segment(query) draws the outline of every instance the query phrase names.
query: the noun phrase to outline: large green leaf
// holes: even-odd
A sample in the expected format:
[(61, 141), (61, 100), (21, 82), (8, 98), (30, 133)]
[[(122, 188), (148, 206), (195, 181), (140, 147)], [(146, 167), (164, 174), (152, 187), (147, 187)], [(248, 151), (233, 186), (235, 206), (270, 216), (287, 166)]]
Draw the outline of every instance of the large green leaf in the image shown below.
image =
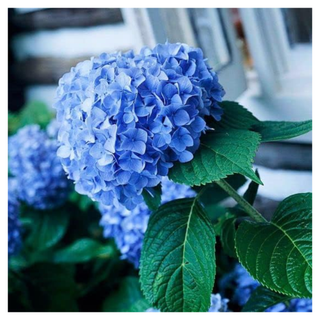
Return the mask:
[(113, 293), (107, 297), (103, 304), (103, 312), (145, 312), (150, 306), (149, 304), (143, 296), (141, 291), (139, 282), (138, 278), (134, 277), (127, 277), (122, 279), (118, 289)]
[(297, 122), (289, 122), (281, 121), (283, 122), (273, 121), (266, 121), (260, 122), (253, 126), (253, 130), (260, 133), (262, 137), (262, 142), (266, 142), (283, 140), (288, 139), (302, 135), (312, 130), (312, 119), (307, 121)]
[(36, 211), (36, 210), (26, 213), (27, 217), (32, 219), (32, 230), (27, 240), (27, 244), (33, 248), (37, 250), (43, 250), (53, 246), (63, 237), (67, 229), (69, 220), (69, 213), (62, 209), (57, 210), (45, 211)]
[(163, 205), (151, 215), (145, 237), (142, 251), (140, 275), (143, 292), (151, 304), (162, 311), (179, 312), (190, 311), (206, 312), (210, 305), (210, 297), (214, 283), (215, 271), (215, 234), (213, 228), (201, 206), (195, 198), (172, 201)]
[(97, 257), (104, 258), (110, 258), (115, 252), (115, 248), (111, 245), (107, 244), (103, 244), (95, 240), (88, 238), (84, 238), (76, 241), (67, 247), (56, 251), (53, 256), (53, 261), (57, 263), (81, 263), (86, 262), (92, 259)]
[(270, 307), (282, 302), (288, 301), (289, 300), (293, 298), (272, 291), (264, 287), (260, 286), (251, 294), (251, 295), (249, 299), (242, 309), (242, 312), (262, 312), (269, 308)]
[(223, 114), (220, 121), (214, 123), (213, 128), (224, 128), (245, 129), (251, 129), (253, 125), (259, 123), (259, 120), (252, 115), (252, 113), (236, 102), (232, 101), (224, 101), (218, 104), (223, 108)]
[(161, 184), (159, 184), (159, 185), (153, 188), (145, 188), (142, 194), (147, 205), (150, 210), (153, 211), (157, 210), (161, 203), (161, 196), (162, 192), (161, 188)]
[(312, 293), (312, 194), (310, 193), (292, 195), (282, 201), (276, 211), (271, 221), (266, 223), (259, 223), (251, 221), (245, 221), (241, 223), (236, 233), (236, 246), (237, 254), (242, 265), (246, 268), (253, 278), (257, 279), (260, 283), (270, 289), (283, 294), (294, 297), (305, 297), (310, 298)]
[(257, 177), (252, 169), (252, 164), (254, 156), (260, 141), (260, 135), (252, 131), (232, 129), (226, 129), (223, 131), (219, 131), (204, 135), (198, 150), (195, 154), (193, 160), (187, 163), (176, 163), (170, 171), (169, 178), (178, 183), (190, 185), (191, 186), (205, 184), (225, 178), (236, 173), (246, 176), (257, 183), (262, 184), (261, 180)]

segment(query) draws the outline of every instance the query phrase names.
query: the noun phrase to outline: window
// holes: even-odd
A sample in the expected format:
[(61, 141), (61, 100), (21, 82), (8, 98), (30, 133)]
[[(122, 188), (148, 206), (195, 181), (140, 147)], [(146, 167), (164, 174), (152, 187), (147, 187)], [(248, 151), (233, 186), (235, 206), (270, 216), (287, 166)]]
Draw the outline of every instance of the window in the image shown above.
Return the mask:
[(136, 47), (141, 47), (141, 44), (152, 46), (157, 43), (168, 41), (173, 42), (181, 42), (186, 43), (192, 46), (198, 46), (202, 48), (205, 54), (214, 70), (218, 72), (220, 81), (223, 85), (227, 93), (225, 99), (235, 99), (246, 90), (246, 81), (240, 52), (237, 46), (237, 42), (229, 9), (217, 9), (213, 8), (198, 9), (171, 8), (169, 9), (161, 8), (156, 8), (142, 9), (122, 9), (125, 20), (136, 32), (139, 35), (137, 41), (140, 44)]

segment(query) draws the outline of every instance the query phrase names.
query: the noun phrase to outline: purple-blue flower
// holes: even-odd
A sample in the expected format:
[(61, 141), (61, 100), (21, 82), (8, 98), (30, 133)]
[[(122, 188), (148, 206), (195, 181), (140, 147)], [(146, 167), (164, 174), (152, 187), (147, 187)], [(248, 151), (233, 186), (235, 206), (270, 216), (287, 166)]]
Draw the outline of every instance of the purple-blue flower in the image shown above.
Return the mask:
[[(100, 224), (103, 228), (104, 237), (109, 238), (114, 238), (117, 246), (121, 253), (123, 259), (126, 259), (132, 263), (138, 269), (144, 235), (147, 228), (150, 212), (147, 206), (143, 203), (141, 203), (132, 210), (129, 210), (120, 204), (119, 205), (107, 206), (100, 204), (99, 207), (102, 216)], [(162, 204), (171, 201), (175, 199), (192, 197), (196, 194), (190, 187), (173, 183), (166, 178), (162, 179)]]
[(291, 300), (287, 303), (280, 303), (273, 306), (265, 310), (265, 312), (312, 312), (312, 299), (301, 299), (297, 298)]
[(14, 178), (9, 178), (8, 185), (8, 253), (9, 257), (15, 254), (19, 251), (21, 244), (21, 237), (19, 217), (20, 204), (17, 198), (16, 189), (17, 191), (17, 182)]
[(55, 106), (57, 113), (57, 118), (61, 125), (58, 138), (60, 143), (58, 154), (70, 179), (75, 181), (76, 189), (80, 194), (85, 194), (107, 206), (121, 203), (130, 211), (143, 201), (141, 194), (145, 187), (155, 187), (172, 166), (174, 161), (186, 162), (191, 160), (199, 145), (201, 134), (207, 129), (204, 117), (211, 116), (220, 121), (222, 110), (218, 104), (225, 93), (218, 81), (217, 75), (207, 66), (201, 49), (178, 43), (174, 44), (158, 44), (154, 49), (144, 48), (136, 56), (132, 52), (124, 53), (103, 54), (98, 57), (80, 63), (60, 79)]
[(64, 172), (59, 159), (56, 154), (58, 147), (57, 139), (50, 138), (48, 134), (54, 134), (55, 130), (53, 126), (50, 127), (51, 133), (41, 130), (38, 125), (30, 125), (22, 128), (13, 136), (9, 138), (9, 168), (10, 174), (14, 176), (17, 183), (17, 196), (19, 200), (37, 209), (50, 209), (60, 206), (67, 199), (70, 188), (70, 184)]
[[(228, 310), (228, 299), (223, 299), (220, 294), (211, 294), (211, 305), (208, 311), (209, 312), (227, 312)], [(150, 308), (145, 311), (147, 312), (160, 312), (160, 310), (154, 308)]]
[(247, 271), (239, 264), (237, 264), (232, 272), (225, 274), (220, 280), (218, 284), (221, 295), (225, 297), (227, 292), (233, 292), (232, 296), (230, 300), (231, 302), (240, 305), (238, 306), (243, 306), (249, 299), (252, 293), (259, 285), (259, 283), (251, 277)]

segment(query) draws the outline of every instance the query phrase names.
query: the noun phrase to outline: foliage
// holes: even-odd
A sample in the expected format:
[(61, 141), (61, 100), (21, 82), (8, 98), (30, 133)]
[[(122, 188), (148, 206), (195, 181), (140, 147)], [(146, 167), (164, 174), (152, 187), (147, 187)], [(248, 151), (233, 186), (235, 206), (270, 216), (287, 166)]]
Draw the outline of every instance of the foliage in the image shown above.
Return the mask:
[[(215, 75), (205, 63), (201, 50), (182, 45), (165, 44), (150, 50), (144, 48), (138, 56), (132, 53), (107, 55), (80, 64), (61, 80), (58, 95), (58, 122), (48, 125), (53, 114), (40, 102), (29, 103), (19, 114), (9, 114), (9, 140), (22, 139), (9, 145), (10, 178), (8, 199), (9, 245), (8, 281), (9, 311), (47, 312), (68, 311), (140, 312), (155, 308), (167, 312), (220, 312), (213, 302), (218, 296), (225, 312), (227, 304), (230, 311), (310, 311), (312, 294), (312, 193), (292, 195), (281, 202), (269, 222), (254, 208), (254, 202), (263, 179), (253, 169), (255, 154), (261, 143), (293, 138), (312, 130), (312, 121), (292, 122), (261, 121), (236, 102), (221, 100), (224, 92)], [(50, 196), (57, 178), (52, 175), (63, 172), (60, 162), (56, 162), (57, 132), (61, 123), (59, 156), (69, 176), (76, 184)], [(48, 136), (55, 144), (49, 157), (43, 150), (45, 138), (31, 140), (30, 127), (42, 136), (46, 127)], [(98, 100), (91, 100), (91, 79)], [(248, 187), (242, 197), (237, 190), (246, 183)], [(57, 165), (57, 172), (47, 163), (50, 157)], [(100, 202), (95, 204), (87, 195)], [(233, 206), (230, 196), (238, 203)], [(104, 85), (100, 78), (108, 79)]]
[(210, 296), (214, 282), (215, 272), (215, 236), (213, 228), (196, 198), (173, 201), (160, 207), (157, 211), (152, 214), (149, 222), (141, 257), (141, 277), (142, 289), (146, 297), (154, 306), (162, 311), (207, 311), (210, 306)]
[(243, 221), (237, 230), (235, 238), (237, 254), (240, 261), (253, 277), (266, 287), (275, 291), (292, 297), (311, 298), (312, 294), (312, 219), (312, 195), (308, 193), (294, 195), (285, 199), (279, 206), (270, 222), (262, 223), (251, 221)]

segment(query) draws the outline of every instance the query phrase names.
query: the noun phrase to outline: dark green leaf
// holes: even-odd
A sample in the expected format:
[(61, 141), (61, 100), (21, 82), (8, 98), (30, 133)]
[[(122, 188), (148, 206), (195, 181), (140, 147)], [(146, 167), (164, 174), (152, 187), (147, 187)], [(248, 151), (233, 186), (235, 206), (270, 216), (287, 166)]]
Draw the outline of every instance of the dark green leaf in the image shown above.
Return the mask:
[[(214, 229), (216, 228), (216, 224), (218, 224), (218, 221), (225, 216), (228, 209), (225, 207), (221, 205), (217, 205), (213, 204), (214, 205), (207, 205), (204, 209), (207, 214), (208, 218), (213, 225), (214, 225)], [(217, 232), (216, 235), (218, 235)]]
[(258, 280), (264, 286), (274, 291), (293, 297), (310, 298), (312, 291), (312, 194), (310, 193), (292, 195), (281, 202), (274, 215), (271, 222), (261, 223), (250, 221), (245, 221), (241, 223), (236, 232), (236, 249), (238, 257), (243, 266), (246, 268), (253, 278)]
[(225, 208), (224, 206), (224, 211), (222, 215), (216, 220), (218, 221), (213, 221), (214, 225), (214, 228), (216, 236), (221, 236), (221, 232), (222, 226), (226, 220), (230, 219), (235, 217), (235, 215), (230, 212), (229, 208)]
[(203, 136), (199, 149), (195, 154), (193, 160), (187, 163), (176, 163), (170, 171), (168, 176), (175, 182), (192, 186), (210, 183), (227, 177), (236, 173), (246, 176), (257, 183), (262, 184), (259, 178), (257, 177), (252, 169), (252, 164), (255, 153), (260, 141), (260, 135), (251, 131), (232, 129), (227, 129), (225, 131), (209, 133)]
[(252, 115), (252, 113), (236, 102), (232, 101), (224, 101), (218, 104), (223, 108), (223, 114), (221, 120), (214, 125), (213, 128), (224, 128), (245, 129), (251, 129), (253, 125), (259, 123), (259, 120)]
[(92, 266), (90, 274), (88, 278), (90, 280), (86, 282), (84, 286), (81, 287), (81, 291), (79, 292), (79, 296), (84, 296), (88, 294), (99, 294), (99, 289), (105, 285), (108, 286), (113, 286), (114, 282), (116, 282), (119, 276), (121, 276), (122, 266), (125, 261), (115, 258), (117, 259), (96, 259), (92, 261), (90, 265)]
[(61, 209), (60, 210), (42, 211), (33, 211), (26, 214), (32, 219), (32, 230), (27, 240), (27, 244), (33, 248), (39, 250), (44, 250), (56, 244), (64, 235), (67, 229), (69, 220), (69, 214), (65, 210)]
[(235, 247), (235, 238), (236, 230), (235, 226), (236, 218), (231, 218), (226, 220), (225, 220), (221, 227), (221, 235), (220, 237), (222, 245), (223, 248), (225, 253), (231, 257), (237, 258)]
[(80, 239), (76, 241), (67, 247), (56, 251), (53, 257), (53, 261), (57, 263), (81, 263), (86, 262), (92, 259), (97, 257), (106, 259), (111, 257), (115, 253), (115, 249), (112, 245), (108, 244), (103, 244), (95, 240), (89, 238)]
[(72, 203), (76, 204), (79, 208), (81, 210), (85, 212), (90, 208), (90, 206), (94, 205), (94, 203), (89, 197), (85, 195), (81, 195), (75, 191), (74, 191), (70, 193), (69, 199)]
[(289, 297), (272, 291), (264, 287), (260, 286), (252, 293), (252, 294), (242, 310), (242, 312), (262, 312), (269, 308), (270, 307), (282, 302), (285, 302), (292, 299), (292, 297)]
[(39, 263), (25, 270), (24, 275), (27, 279), (28, 289), (33, 306), (34, 311), (47, 312), (77, 311), (78, 309), (76, 301), (77, 288), (74, 279), (74, 269), (72, 266), (58, 265), (47, 263)]
[[(259, 186), (256, 182), (252, 181), (249, 185), (247, 190), (246, 191), (243, 196), (246, 201), (253, 205), (254, 202), (257, 195), (258, 190)], [(260, 179), (260, 176), (258, 172), (258, 170), (256, 170), (256, 174)]]
[(22, 275), (16, 272), (9, 270), (8, 275), (8, 311), (11, 312), (15, 312), (19, 311), (23, 312), (28, 311), (28, 312), (32, 311), (31, 304), (25, 280), (22, 276)]
[(141, 291), (139, 282), (138, 278), (134, 277), (127, 277), (122, 279), (119, 288), (106, 299), (103, 304), (103, 312), (145, 312), (150, 306), (143, 296)]
[(266, 142), (283, 140), (293, 138), (304, 134), (312, 130), (312, 119), (307, 121), (297, 122), (290, 122), (264, 121), (259, 123), (253, 126), (253, 130), (261, 134), (262, 138), (261, 142)]
[[(211, 183), (210, 185), (208, 184), (204, 186), (197, 186), (193, 188), (198, 194), (203, 188), (207, 188), (201, 196), (201, 202), (207, 209), (207, 206), (215, 205), (225, 199), (229, 197), (229, 195), (221, 188), (215, 183)], [(226, 181), (236, 190), (238, 189), (247, 181), (245, 177), (239, 174), (233, 174), (235, 175), (227, 176)]]
[(157, 210), (161, 203), (161, 192), (162, 192), (161, 188), (161, 184), (159, 184), (159, 185), (153, 188), (145, 188), (142, 194), (147, 205), (150, 210), (153, 211)]
[(207, 311), (210, 305), (210, 297), (214, 283), (215, 271), (215, 236), (213, 228), (201, 206), (195, 198), (173, 201), (161, 206), (151, 215), (145, 237), (142, 252), (140, 273), (143, 292), (151, 304), (162, 311), (180, 312), (187, 311)]

